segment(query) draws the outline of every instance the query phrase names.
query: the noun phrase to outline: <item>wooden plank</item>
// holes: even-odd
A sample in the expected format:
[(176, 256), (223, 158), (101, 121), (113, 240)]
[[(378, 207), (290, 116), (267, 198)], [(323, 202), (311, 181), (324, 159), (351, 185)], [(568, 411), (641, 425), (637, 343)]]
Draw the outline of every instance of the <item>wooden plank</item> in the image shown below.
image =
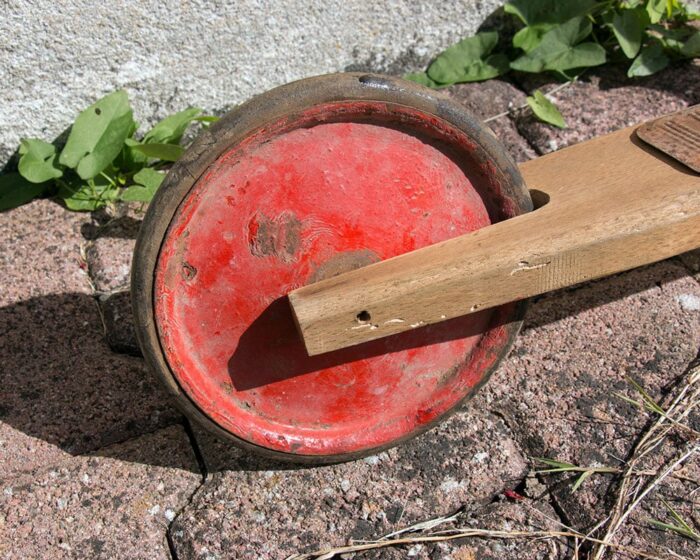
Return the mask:
[(311, 356), (416, 328), (661, 260), (700, 246), (700, 177), (681, 164), (642, 143), (629, 128), (548, 155), (523, 164), (520, 169), (528, 187), (548, 194), (551, 201), (534, 212), (425, 248), (300, 288), (288, 294), (300, 333)]

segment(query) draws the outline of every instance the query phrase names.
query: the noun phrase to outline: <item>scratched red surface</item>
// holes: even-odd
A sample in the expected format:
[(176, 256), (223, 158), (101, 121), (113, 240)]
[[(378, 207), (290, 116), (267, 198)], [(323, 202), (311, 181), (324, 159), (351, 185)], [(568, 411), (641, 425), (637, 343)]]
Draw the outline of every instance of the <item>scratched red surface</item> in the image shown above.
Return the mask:
[[(286, 293), (332, 270), (384, 259), (488, 225), (490, 216), (473, 183), (475, 177), (420, 134), (408, 134), (404, 129), (427, 119), (410, 108), (365, 103), (337, 104), (311, 109), (296, 125), (287, 120), (273, 125), (221, 156), (201, 177), (174, 218), (159, 258), (156, 276), (156, 320), (165, 354), (177, 381), (199, 408), (225, 429), (250, 442), (278, 451), (315, 455), (338, 454), (375, 448), (406, 436), (452, 408), (481, 379), (507, 341), (496, 316), (508, 316), (509, 310), (487, 311), (325, 355), (309, 358), (295, 329)], [(333, 122), (329, 115), (380, 112), (388, 122), (402, 122), (400, 127), (366, 122)], [(442, 122), (449, 135), (458, 134)]]

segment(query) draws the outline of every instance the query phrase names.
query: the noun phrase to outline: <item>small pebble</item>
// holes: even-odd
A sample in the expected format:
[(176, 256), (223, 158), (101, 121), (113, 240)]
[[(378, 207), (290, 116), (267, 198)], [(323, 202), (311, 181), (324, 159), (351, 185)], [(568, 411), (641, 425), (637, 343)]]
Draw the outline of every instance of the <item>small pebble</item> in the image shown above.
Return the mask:
[(480, 463), (482, 462), (490, 456), (487, 452), (479, 452), (474, 455), (474, 459), (475, 461)]
[(686, 311), (700, 311), (700, 297), (692, 294), (680, 294), (682, 295), (676, 296), (676, 300), (680, 303), (682, 309)]
[(451, 478), (447, 478), (441, 483), (440, 488), (443, 492), (448, 493), (454, 491), (460, 487), (460, 483), (455, 480), (456, 479)]
[(378, 455), (373, 455), (368, 457), (364, 458), (364, 462), (371, 465), (377, 465), (381, 460)]
[(411, 557), (415, 556), (419, 554), (423, 548), (423, 545), (419, 544), (417, 544), (413, 546), (407, 551), (407, 556)]

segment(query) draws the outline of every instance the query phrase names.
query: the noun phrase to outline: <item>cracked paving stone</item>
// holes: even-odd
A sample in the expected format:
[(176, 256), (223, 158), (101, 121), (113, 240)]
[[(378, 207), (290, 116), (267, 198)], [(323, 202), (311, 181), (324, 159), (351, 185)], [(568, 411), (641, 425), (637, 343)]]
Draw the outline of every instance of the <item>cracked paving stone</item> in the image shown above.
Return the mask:
[[(567, 122), (568, 128), (558, 129), (535, 120), (532, 115), (515, 117), (518, 130), (540, 154), (545, 154), (567, 146), (621, 129), (695, 104), (700, 103), (700, 60), (674, 66), (646, 78), (631, 79), (626, 77), (626, 69), (621, 66), (608, 66), (585, 73), (580, 80), (553, 94), (552, 97)], [(558, 85), (545, 76), (520, 74), (519, 79), (524, 88), (530, 92), (539, 88), (545, 93)]]
[(70, 457), (59, 463), (3, 480), (0, 485), (0, 558), (95, 558), (171, 559), (166, 535), (168, 526), (199, 486), (202, 478), (182, 426), (173, 426), (123, 443), (99, 450), (90, 456)]
[(177, 422), (182, 417), (175, 410), (165, 392), (149, 373), (141, 360), (112, 353), (104, 342), (103, 329), (97, 307), (84, 272), (80, 268), (79, 249), (82, 241), (81, 228), (86, 219), (84, 215), (68, 212), (49, 200), (41, 200), (0, 215), (0, 232), (7, 241), (0, 261), (5, 279), (0, 310), (0, 324), (3, 328), (0, 344), (0, 425), (0, 480), (17, 471), (27, 471), (63, 458), (68, 454), (84, 453)]
[(222, 558), (283, 558), (291, 553), (344, 544), (350, 539), (374, 538), (418, 521), (452, 512), (464, 505), (476, 511), (504, 489), (517, 485), (527, 471), (527, 466), (508, 430), (499, 418), (482, 410), (484, 404), (477, 396), (466, 411), (461, 411), (435, 429), (404, 445), (364, 459), (338, 465), (312, 468), (271, 462), (236, 449), (201, 432), (198, 438), (210, 476), (190, 506), (174, 522), (171, 535), (178, 557), (189, 559)]
[[(634, 378), (657, 400), (684, 371), (697, 352), (700, 341), (700, 312), (684, 308), (679, 301), (680, 296), (700, 297), (700, 286), (676, 260), (670, 260), (571, 289), (550, 293), (530, 305), (525, 325), (510, 355), (481, 393), (489, 406), (506, 420), (519, 444), (530, 457), (546, 457), (585, 466), (594, 465), (618, 466), (626, 456), (650, 417), (615, 395), (620, 393), (630, 398), (639, 397), (626, 378)], [(610, 476), (592, 476), (575, 492), (570, 491), (575, 476), (542, 476), (570, 524), (581, 530), (588, 529), (604, 517), (609, 506), (607, 495), (613, 480)]]
[(137, 356), (142, 355), (136, 336), (130, 291), (100, 296), (98, 300), (105, 329), (105, 337), (108, 345), (114, 352)]
[(133, 208), (123, 205), (117, 210), (117, 217), (98, 217), (97, 222), (86, 224), (83, 228), (84, 235), (89, 238), (85, 256), (89, 274), (95, 289), (98, 293), (108, 293), (128, 289), (130, 277), (130, 270), (135, 242), (143, 216), (143, 212), (138, 212)]
[(136, 337), (129, 290), (130, 278), (130, 271), (135, 243), (144, 213), (132, 207), (123, 205), (117, 209), (117, 217), (99, 217), (83, 228), (83, 233), (91, 240), (87, 243), (86, 260), (90, 279), (98, 296), (97, 300), (104, 324), (105, 338), (109, 346), (116, 352), (136, 356), (142, 356)]
[[(494, 79), (484, 82), (453, 85), (443, 91), (462, 104), (479, 119), (486, 119), (519, 106), (525, 103), (526, 97), (524, 93), (512, 84), (503, 80)], [(516, 162), (524, 162), (537, 156), (535, 152), (518, 132), (514, 124), (506, 115), (500, 118), (487, 123), (496, 136)]]
[[(553, 560), (567, 558), (567, 545), (565, 539), (481, 539), (465, 538), (435, 546), (431, 546), (433, 554), (429, 554), (426, 558), (450, 558), (450, 560), (502, 560), (506, 559)], [(499, 501), (486, 506), (474, 514), (465, 525), (474, 528), (509, 531), (562, 531), (557, 514), (551, 505), (546, 501), (526, 500), (522, 502)]]

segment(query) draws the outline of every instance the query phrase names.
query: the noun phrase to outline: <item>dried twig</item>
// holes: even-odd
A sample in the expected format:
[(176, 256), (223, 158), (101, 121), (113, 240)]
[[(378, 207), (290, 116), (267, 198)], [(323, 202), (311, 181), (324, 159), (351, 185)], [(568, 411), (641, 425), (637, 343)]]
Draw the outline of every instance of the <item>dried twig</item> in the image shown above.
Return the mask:
[[(618, 488), (616, 501), (611, 514), (604, 537), (595, 546), (591, 555), (592, 560), (600, 560), (608, 547), (613, 547), (611, 540), (620, 527), (642, 500), (652, 490), (679, 465), (699, 449), (697, 444), (688, 446), (674, 461), (647, 484), (639, 494), (640, 481), (635, 475), (636, 468), (640, 461), (660, 445), (672, 429), (676, 428), (700, 402), (700, 355), (690, 366), (685, 376), (681, 390), (668, 407), (642, 436), (634, 448), (627, 469), (623, 475)], [(636, 484), (637, 488), (633, 492), (632, 487)]]
[[(602, 541), (575, 531), (510, 531), (474, 528), (457, 528), (420, 535), (382, 540), (370, 541), (363, 543), (325, 549), (305, 554), (297, 554), (289, 556), (286, 560), (329, 560), (337, 555), (353, 552), (357, 552), (402, 545), (437, 542), (442, 542), (465, 538), (502, 539), (538, 539), (571, 538), (584, 540), (596, 543), (604, 543)], [(661, 557), (639, 550), (635, 548), (611, 543), (606, 544), (620, 551), (638, 558), (653, 560), (665, 560)], [(403, 532), (410, 532), (410, 527)]]
[[(642, 500), (678, 467), (692, 455), (700, 451), (700, 444), (694, 436), (673, 461), (658, 471), (638, 469), (636, 465), (663, 442), (671, 430), (683, 428), (682, 422), (694, 408), (700, 404), (700, 355), (686, 372), (681, 390), (668, 407), (642, 436), (634, 448), (619, 485), (615, 507), (611, 513), (585, 535), (557, 519), (553, 519), (530, 505), (526, 507), (560, 526), (564, 530), (507, 530), (461, 527), (450, 529), (434, 530), (442, 525), (457, 521), (461, 512), (424, 521), (390, 533), (376, 540), (328, 548), (309, 553), (291, 555), (285, 560), (329, 560), (337, 555), (403, 545), (439, 542), (468, 538), (493, 539), (553, 539), (568, 538), (574, 541), (573, 557), (578, 560), (580, 546), (584, 541), (595, 545), (590, 555), (591, 559), (599, 560), (608, 548), (634, 557), (655, 560), (666, 560), (670, 557), (681, 560), (689, 560), (669, 549), (668, 556), (664, 557), (613, 542), (612, 538)], [(622, 471), (615, 468), (599, 467), (587, 468), (567, 464), (566, 469), (583, 472), (592, 471), (616, 474)], [(591, 536), (603, 526), (607, 527), (604, 537), (598, 538)], [(643, 477), (654, 476), (647, 484), (643, 485)], [(693, 431), (682, 431), (693, 436)], [(557, 467), (557, 471), (565, 468)]]

